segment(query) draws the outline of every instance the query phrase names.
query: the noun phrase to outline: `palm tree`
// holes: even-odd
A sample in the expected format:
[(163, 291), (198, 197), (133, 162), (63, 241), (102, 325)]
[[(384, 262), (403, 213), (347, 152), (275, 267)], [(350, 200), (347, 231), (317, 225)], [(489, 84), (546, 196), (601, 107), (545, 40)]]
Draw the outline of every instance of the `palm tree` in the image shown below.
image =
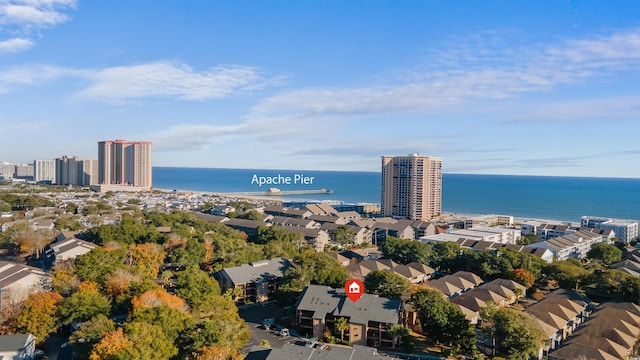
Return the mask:
[(349, 330), (349, 323), (347, 319), (343, 317), (340, 317), (335, 320), (335, 326), (336, 330), (341, 332), (341, 340), (344, 341), (344, 332), (348, 330)]
[(397, 342), (399, 345), (399, 340), (406, 336), (410, 335), (410, 330), (406, 327), (401, 324), (395, 324), (390, 327), (389, 332), (392, 336), (393, 337), (393, 341), (392, 345), (394, 348)]

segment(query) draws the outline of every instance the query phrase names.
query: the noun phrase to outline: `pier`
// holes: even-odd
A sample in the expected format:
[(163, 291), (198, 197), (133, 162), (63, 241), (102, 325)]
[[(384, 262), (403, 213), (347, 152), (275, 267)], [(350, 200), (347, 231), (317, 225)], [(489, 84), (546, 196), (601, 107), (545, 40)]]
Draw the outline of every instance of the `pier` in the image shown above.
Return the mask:
[(239, 192), (219, 193), (216, 195), (229, 196), (277, 196), (296, 195), (319, 194), (329, 194), (333, 193), (333, 190), (327, 189), (303, 190), (281, 190), (278, 188), (271, 188), (266, 191), (244, 192)]

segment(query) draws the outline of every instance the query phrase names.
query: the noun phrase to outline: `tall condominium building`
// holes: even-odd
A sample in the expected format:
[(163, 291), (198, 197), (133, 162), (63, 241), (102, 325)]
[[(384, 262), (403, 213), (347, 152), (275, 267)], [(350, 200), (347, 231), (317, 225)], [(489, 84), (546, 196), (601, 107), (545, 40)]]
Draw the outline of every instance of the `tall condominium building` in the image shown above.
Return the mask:
[(114, 141), (109, 140), (98, 142), (99, 180), (99, 184), (112, 185), (128, 185), (138, 187), (151, 188), (152, 184), (152, 143), (148, 142), (117, 140)]
[(33, 164), (34, 168), (34, 181), (39, 182), (49, 182), (54, 183), (56, 175), (56, 160), (34, 160)]
[(398, 156), (394, 157), (382, 156), (381, 199), (381, 211), (384, 216), (390, 216), (396, 218), (403, 218), (415, 220), (428, 220), (438, 216), (441, 212), (442, 182), (441, 159), (417, 154), (410, 154), (406, 156)]
[(98, 182), (98, 163), (96, 159), (86, 159), (75, 156), (64, 156), (55, 160), (55, 164), (56, 174), (54, 182), (59, 185), (70, 185), (87, 186), (96, 185)]

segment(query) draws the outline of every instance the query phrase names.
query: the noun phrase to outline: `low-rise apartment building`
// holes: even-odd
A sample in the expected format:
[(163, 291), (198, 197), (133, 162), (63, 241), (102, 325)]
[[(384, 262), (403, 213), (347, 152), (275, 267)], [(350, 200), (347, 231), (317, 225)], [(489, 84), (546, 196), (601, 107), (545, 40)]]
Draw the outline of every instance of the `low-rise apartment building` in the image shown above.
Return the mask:
[[(342, 336), (352, 344), (373, 346), (392, 347), (393, 337), (390, 332), (391, 325), (402, 323), (403, 308), (402, 301), (397, 299), (390, 299), (369, 294), (363, 294), (358, 301), (354, 302), (347, 298), (343, 289), (334, 289), (326, 286), (314, 285), (308, 285), (303, 291), (295, 306), (297, 323), (302, 333), (310, 337), (323, 338), (326, 329), (338, 337)], [(336, 328), (335, 323), (337, 318), (346, 318), (349, 324), (349, 329), (342, 334)]]
[(264, 260), (242, 265), (235, 267), (225, 268), (217, 272), (213, 276), (220, 284), (222, 294), (232, 288), (237, 288), (242, 290), (242, 294), (235, 299), (237, 304), (257, 303), (271, 300), (275, 300), (278, 286), (284, 274), (292, 265), (287, 258), (276, 258), (269, 260)]

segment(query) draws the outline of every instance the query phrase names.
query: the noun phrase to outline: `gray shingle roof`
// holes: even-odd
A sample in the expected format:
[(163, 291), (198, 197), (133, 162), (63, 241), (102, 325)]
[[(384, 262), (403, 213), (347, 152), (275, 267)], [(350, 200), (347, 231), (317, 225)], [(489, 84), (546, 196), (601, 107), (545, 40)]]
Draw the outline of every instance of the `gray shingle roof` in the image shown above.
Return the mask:
[(296, 305), (297, 310), (312, 311), (314, 312), (313, 318), (324, 318), (328, 313), (337, 316), (349, 317), (351, 323), (360, 324), (366, 324), (371, 321), (394, 324), (398, 324), (402, 304), (400, 300), (394, 299), (390, 299), (369, 294), (364, 293), (356, 303), (347, 298), (343, 289), (334, 289), (326, 286), (314, 285), (308, 285), (303, 291)]
[(226, 268), (220, 271), (226, 273), (228, 277), (232, 280), (235, 285), (251, 283), (261, 283), (270, 279), (283, 277), (285, 271), (292, 266), (288, 259), (284, 258), (276, 258), (269, 260), (264, 260), (242, 265), (235, 267)]

